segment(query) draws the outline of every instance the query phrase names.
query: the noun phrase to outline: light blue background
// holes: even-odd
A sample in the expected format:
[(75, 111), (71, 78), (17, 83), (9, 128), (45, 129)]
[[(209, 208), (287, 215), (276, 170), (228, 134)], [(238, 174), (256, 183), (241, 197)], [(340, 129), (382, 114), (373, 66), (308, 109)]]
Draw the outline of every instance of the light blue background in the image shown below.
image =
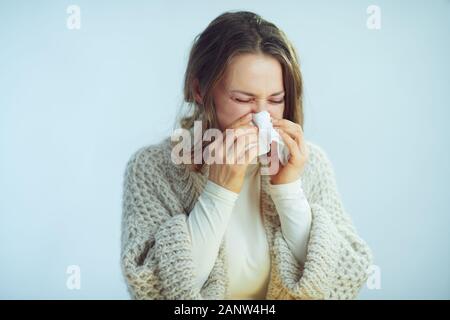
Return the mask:
[[(362, 289), (360, 299), (450, 298), (449, 201), (450, 159), (449, 149), (450, 65), (450, 0), (420, 1), (164, 1), (30, 1), (0, 1), (0, 298), (60, 299), (97, 298), (128, 299), (128, 294), (121, 273), (119, 260), (122, 183), (126, 160), (141, 146), (157, 142), (170, 134), (175, 117), (182, 103), (182, 80), (192, 39), (215, 17), (226, 10), (245, 9), (257, 12), (283, 29), (297, 48), (301, 61), (305, 87), (305, 136), (325, 149), (333, 163), (342, 199), (360, 234), (369, 244), (381, 269), (381, 290)], [(81, 290), (66, 289), (67, 265), (79, 265), (81, 269)], [(81, 30), (68, 30), (66, 9), (71, 3), (81, 7)], [(381, 7), (381, 30), (368, 30), (366, 9), (371, 3)]]

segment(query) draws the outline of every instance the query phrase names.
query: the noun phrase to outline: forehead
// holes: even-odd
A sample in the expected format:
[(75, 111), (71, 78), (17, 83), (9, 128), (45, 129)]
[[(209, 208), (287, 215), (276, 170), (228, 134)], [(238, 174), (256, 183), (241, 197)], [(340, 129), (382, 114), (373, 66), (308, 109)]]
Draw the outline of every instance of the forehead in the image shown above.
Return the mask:
[(225, 89), (230, 90), (240, 90), (252, 93), (256, 95), (264, 95), (283, 90), (283, 75), (280, 63), (272, 56), (260, 54), (241, 54), (233, 58), (227, 67), (224, 75), (223, 82)]

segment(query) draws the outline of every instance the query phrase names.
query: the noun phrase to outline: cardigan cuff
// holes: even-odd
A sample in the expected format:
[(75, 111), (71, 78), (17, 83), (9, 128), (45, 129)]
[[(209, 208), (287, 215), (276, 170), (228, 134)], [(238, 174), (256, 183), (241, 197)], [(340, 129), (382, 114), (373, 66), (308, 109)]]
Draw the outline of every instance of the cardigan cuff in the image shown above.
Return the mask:
[(160, 225), (155, 235), (155, 244), (153, 250), (150, 251), (154, 256), (157, 262), (162, 291), (162, 295), (168, 299), (199, 299), (199, 292), (196, 290), (193, 282), (195, 269), (192, 256), (190, 241), (190, 236), (187, 228), (186, 215), (182, 214), (178, 214), (168, 219)]
[(280, 231), (276, 233), (275, 243), (274, 247), (275, 251), (276, 263), (282, 284), (291, 295), (297, 299), (326, 299), (330, 293), (330, 284), (333, 283), (339, 255), (340, 237), (335, 226), (323, 208), (316, 204), (311, 204), (312, 222), (305, 265), (301, 267), (290, 250)]

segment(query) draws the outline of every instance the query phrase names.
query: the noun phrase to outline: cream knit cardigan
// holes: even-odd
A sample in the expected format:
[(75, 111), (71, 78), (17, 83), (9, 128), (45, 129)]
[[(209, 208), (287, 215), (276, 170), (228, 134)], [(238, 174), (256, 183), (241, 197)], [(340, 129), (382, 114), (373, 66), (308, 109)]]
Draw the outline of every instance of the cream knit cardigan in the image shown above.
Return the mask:
[[(177, 165), (171, 161), (172, 144), (169, 137), (156, 144), (140, 148), (131, 157), (127, 164), (124, 176), (121, 260), (122, 270), (132, 298), (139, 299), (225, 299), (227, 292), (227, 278), (225, 244), (223, 240), (214, 267), (201, 290), (195, 289), (195, 270), (190, 247), (190, 237), (187, 227), (186, 218), (207, 182), (209, 169), (207, 164), (200, 173), (192, 172), (183, 164)], [(300, 265), (294, 257), (282, 235), (279, 218), (274, 204), (268, 193), (270, 177), (261, 174), (261, 208), (271, 256), (271, 270), (266, 299), (354, 299), (367, 279), (367, 270), (372, 262), (372, 255), (368, 246), (358, 235), (349, 216), (345, 211), (338, 192), (332, 165), (322, 148), (306, 140), (309, 157), (301, 178), (304, 192), (312, 210), (312, 223), (305, 264)]]

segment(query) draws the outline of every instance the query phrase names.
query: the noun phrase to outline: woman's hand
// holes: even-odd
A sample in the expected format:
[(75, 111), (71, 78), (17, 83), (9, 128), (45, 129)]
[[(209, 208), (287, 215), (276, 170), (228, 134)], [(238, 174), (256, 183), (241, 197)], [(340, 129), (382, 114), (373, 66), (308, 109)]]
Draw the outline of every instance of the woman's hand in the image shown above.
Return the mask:
[(286, 119), (278, 119), (272, 118), (272, 123), (275, 130), (279, 133), (290, 152), (290, 157), (288, 162), (284, 167), (279, 163), (280, 167), (277, 173), (271, 176), (271, 184), (286, 184), (295, 181), (300, 178), (308, 158), (308, 154), (303, 135), (303, 131), (300, 125)]
[[(232, 129), (232, 138), (234, 140), (229, 149), (226, 149), (226, 141), (227, 137), (224, 131), (223, 140), (216, 140), (207, 147), (216, 149), (216, 153), (218, 149), (220, 154), (216, 155), (216, 159), (222, 159), (221, 163), (210, 163), (209, 180), (223, 187), (236, 193), (239, 193), (242, 187), (247, 167), (257, 156), (258, 146), (258, 127), (251, 123), (252, 116), (250, 113), (238, 119), (226, 129)], [(231, 157), (227, 154), (231, 152)]]

